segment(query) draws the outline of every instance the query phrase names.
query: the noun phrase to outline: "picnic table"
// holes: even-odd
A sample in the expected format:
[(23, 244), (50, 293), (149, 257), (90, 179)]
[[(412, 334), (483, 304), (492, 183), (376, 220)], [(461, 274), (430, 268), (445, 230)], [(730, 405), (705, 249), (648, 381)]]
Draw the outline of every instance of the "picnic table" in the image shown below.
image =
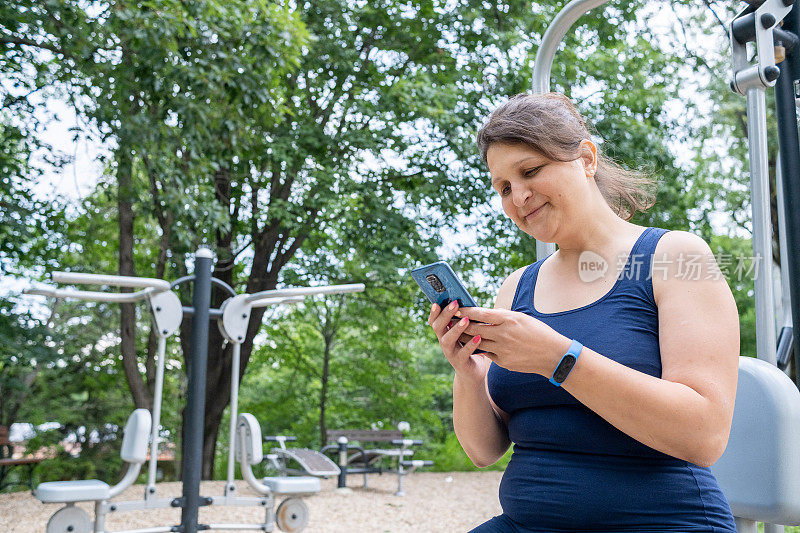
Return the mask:
[(25, 467), (28, 471), (28, 486), (33, 492), (33, 475), (35, 466), (43, 460), (40, 458), (25, 456), (15, 452), (15, 445), (9, 439), (9, 428), (4, 426), (0, 426), (0, 491), (7, 487), (26, 484), (20, 479), (16, 480), (8, 477), (14, 467)]

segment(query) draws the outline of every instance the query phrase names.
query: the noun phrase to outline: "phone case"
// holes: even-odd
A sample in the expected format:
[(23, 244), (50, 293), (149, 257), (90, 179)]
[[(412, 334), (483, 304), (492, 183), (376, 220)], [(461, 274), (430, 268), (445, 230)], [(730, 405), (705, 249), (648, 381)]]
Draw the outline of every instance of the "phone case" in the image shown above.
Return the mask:
[(430, 301), (443, 307), (456, 299), (461, 307), (476, 307), (477, 305), (449, 265), (443, 261), (430, 264), (411, 270), (412, 276)]
[[(441, 261), (420, 267), (411, 271), (412, 276), (430, 301), (437, 304), (442, 308), (454, 300), (458, 301), (460, 307), (477, 307), (476, 303), (467, 291), (450, 266), (446, 262)], [(478, 354), (487, 352), (477, 348), (474, 353)]]

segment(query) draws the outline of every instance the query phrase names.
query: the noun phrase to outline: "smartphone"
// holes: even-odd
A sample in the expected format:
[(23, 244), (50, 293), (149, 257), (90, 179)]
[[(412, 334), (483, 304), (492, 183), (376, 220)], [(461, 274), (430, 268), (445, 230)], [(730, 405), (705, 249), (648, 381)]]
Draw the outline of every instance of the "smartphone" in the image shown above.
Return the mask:
[[(476, 303), (452, 269), (446, 262), (440, 261), (411, 270), (411, 274), (426, 296), (432, 303), (436, 303), (442, 309), (454, 300), (458, 302), (460, 307), (477, 307)], [(476, 349), (474, 353), (485, 353), (484, 350)]]
[(437, 304), (442, 308), (454, 300), (458, 301), (460, 307), (476, 307), (477, 305), (449, 265), (443, 261), (434, 263), (417, 268), (411, 271), (412, 276), (430, 301)]

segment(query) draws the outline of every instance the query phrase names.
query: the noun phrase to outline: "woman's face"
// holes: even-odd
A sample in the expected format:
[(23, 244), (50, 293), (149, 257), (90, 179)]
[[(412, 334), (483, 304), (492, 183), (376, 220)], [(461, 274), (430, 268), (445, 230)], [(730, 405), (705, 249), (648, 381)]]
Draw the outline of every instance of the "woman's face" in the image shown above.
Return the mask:
[(580, 149), (581, 157), (573, 161), (563, 162), (551, 160), (526, 145), (493, 143), (487, 150), (487, 161), (492, 181), (492, 186), (500, 196), (504, 211), (522, 231), (544, 242), (556, 242), (557, 231), (576, 222), (581, 205), (589, 205), (591, 192), (588, 186), (596, 166), (596, 147), (589, 141), (583, 141)]

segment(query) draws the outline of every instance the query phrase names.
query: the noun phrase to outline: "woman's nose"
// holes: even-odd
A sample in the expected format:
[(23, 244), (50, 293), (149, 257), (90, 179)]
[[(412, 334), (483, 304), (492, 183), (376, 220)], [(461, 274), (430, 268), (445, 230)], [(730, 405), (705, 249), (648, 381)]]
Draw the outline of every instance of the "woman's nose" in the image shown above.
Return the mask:
[(512, 199), (515, 206), (520, 207), (524, 206), (528, 199), (532, 194), (530, 190), (525, 187), (521, 186), (512, 188)]

